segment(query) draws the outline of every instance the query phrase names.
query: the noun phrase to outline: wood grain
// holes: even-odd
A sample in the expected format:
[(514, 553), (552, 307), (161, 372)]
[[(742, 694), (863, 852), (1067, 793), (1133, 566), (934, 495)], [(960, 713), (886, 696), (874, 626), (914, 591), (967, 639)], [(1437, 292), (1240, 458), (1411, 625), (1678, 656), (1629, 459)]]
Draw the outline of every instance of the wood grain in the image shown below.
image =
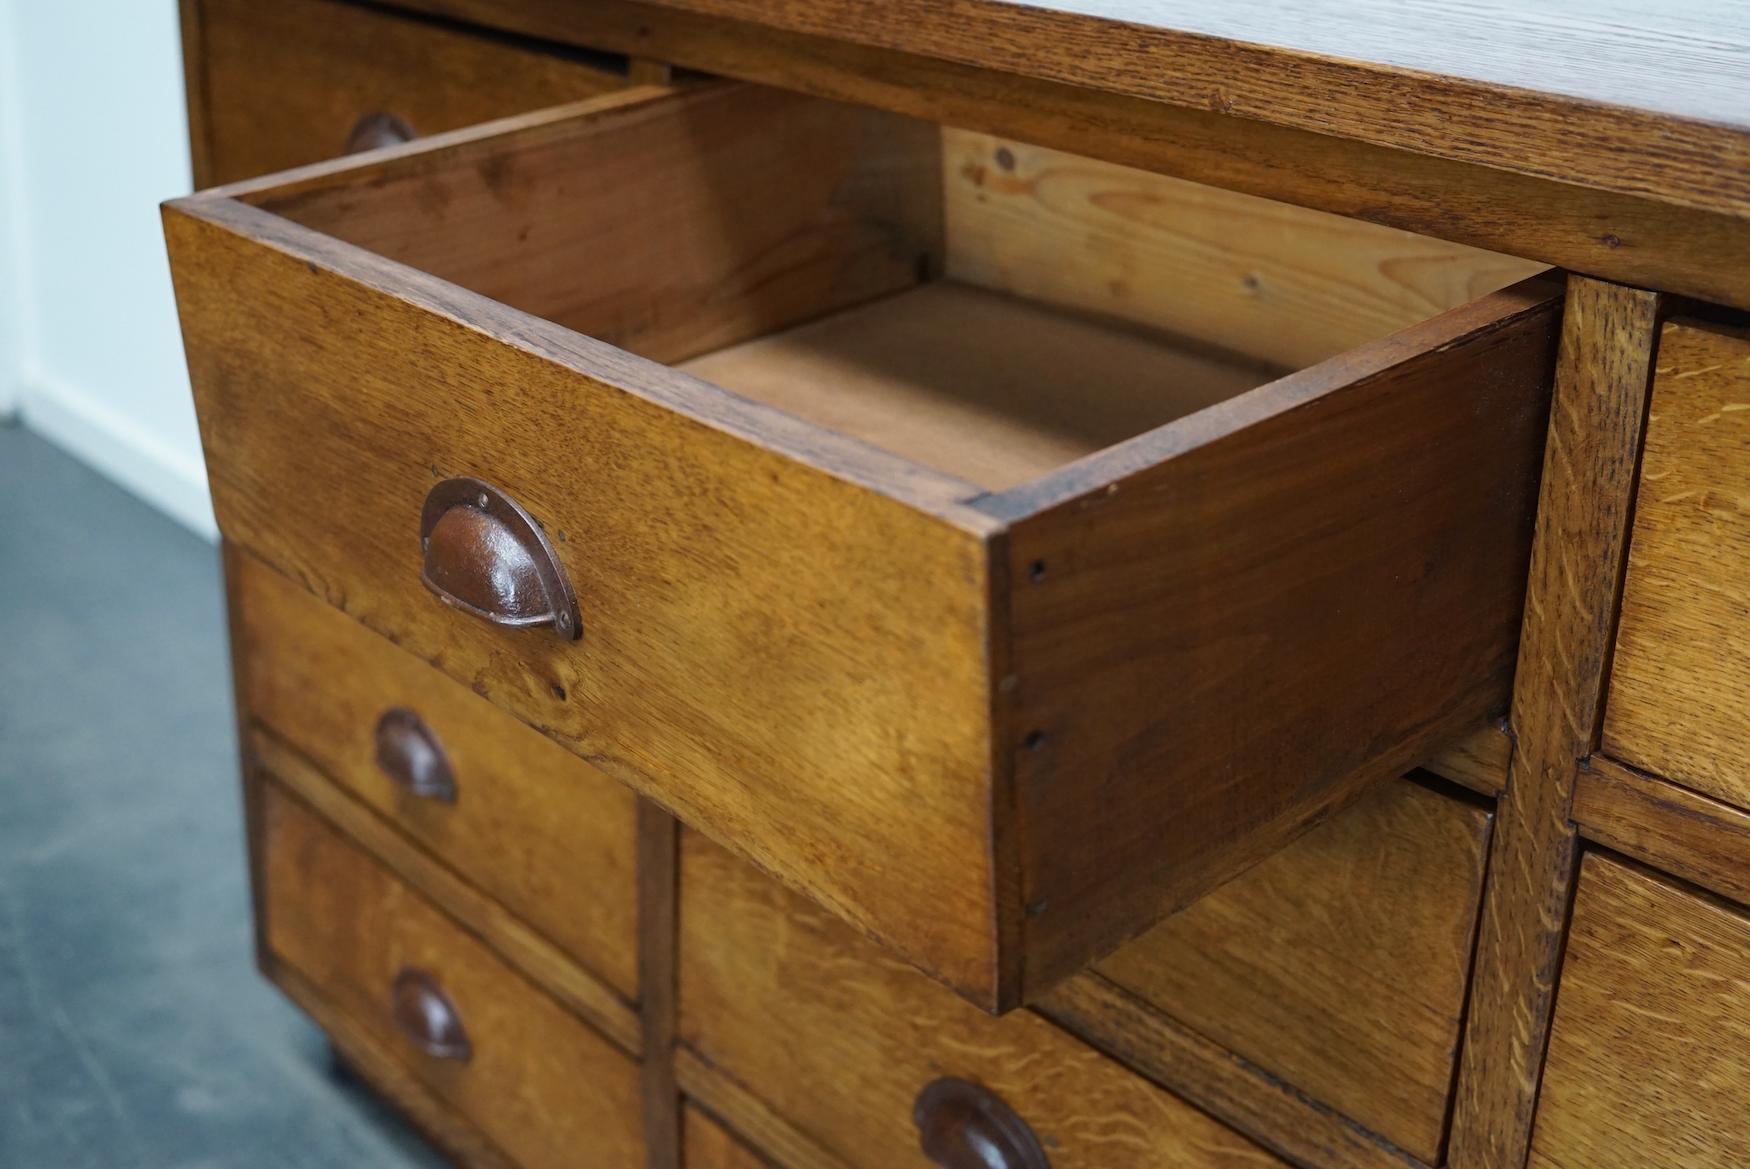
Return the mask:
[(1596, 742), (1605, 668), (1612, 637), (1652, 360), (1659, 298), (1652, 293), (1571, 277), (1568, 288), (1514, 688), (1511, 725), (1516, 744), (1494, 834), (1471, 1004), (1464, 1042), (1449, 1157), (1453, 1169), (1501, 1169), (1524, 1163), (1577, 852), (1570, 816), (1576, 760), (1591, 754)]
[(1505, 720), (1491, 719), (1485, 725), (1446, 745), (1421, 764), (1426, 770), (1487, 796), (1496, 797), (1504, 790), (1512, 751), (1512, 740), (1506, 731)]
[(1661, 330), (1627, 573), (1603, 732), (1603, 749), (1624, 761), (1743, 807), (1750, 807), (1750, 590), (1750, 330), (1674, 319)]
[[(579, 967), (573, 958), (476, 888), (470, 877), (458, 874), (433, 858), (340, 787), (288, 743), (258, 725), (246, 728), (244, 741), (254, 767), (270, 772), (278, 783), (359, 844), (395, 876), (433, 902), (505, 960), (629, 1054), (637, 1056), (642, 1051), (643, 1029), (637, 1009), (616, 991)], [(265, 904), (256, 911), (265, 922)]]
[(684, 1140), (686, 1169), (772, 1169), (772, 1163), (736, 1138), (707, 1114), (693, 1105), (684, 1109)]
[(1344, 812), (1111, 955), (1094, 968), (1104, 978), (1430, 1165), (1439, 1163), (1467, 990), (1490, 828), (1490, 811), (1406, 781), (1382, 784)]
[(1733, 900), (1750, 903), (1750, 812), (1635, 770), (1603, 756), (1594, 756), (1577, 776), (1572, 815), (1584, 836)]
[(1166, 330), (1286, 369), (1311, 365), (1534, 275), (1541, 265), (1430, 238), (985, 134), (946, 129), (943, 145), (949, 276), (972, 284)]
[(679, 1169), (682, 1158), (681, 1104), (674, 1075), (673, 1052), (677, 1005), (678, 955), (678, 823), (647, 800), (638, 801), (638, 874), (640, 1015), (643, 1026), (642, 1098), (648, 1169)]
[(1750, 1076), (1750, 923), (1742, 910), (1684, 891), (1639, 870), (1592, 853), (1583, 864), (1552, 1031), (1529, 1163), (1534, 1169), (1639, 1169), (1652, 1165), (1707, 1169), (1734, 1169), (1750, 1160), (1750, 1129), (1744, 1125), (1746, 1084)]
[[(1249, 59), (1235, 66), (1236, 84), (1197, 89), (1195, 100), (1181, 106), (1131, 92), (1187, 77), (1177, 43), (1170, 62), (1160, 66), (1127, 26), (1098, 44), (1080, 44), (1051, 70), (1034, 70), (1030, 57), (1057, 54), (1068, 41), (1017, 25), (989, 43), (972, 34), (959, 5), (772, 4), (769, 0), (700, 0), (686, 8), (624, 0), (408, 0), (421, 8), (570, 42), (657, 55), (692, 68), (860, 102), (1417, 232), (1606, 278), (1750, 308), (1750, 266), (1728, 260), (1750, 253), (1750, 218), (1722, 160), (1745, 152), (1741, 131), (1713, 126), (1674, 127), (1657, 117), (1640, 128), (1597, 129), (1601, 145), (1574, 151), (1573, 108), (1561, 108), (1544, 124), (1568, 145), (1547, 176), (1500, 169), (1496, 163), (1448, 158), (1438, 143), (1470, 145), (1469, 130), (1496, 125), (1504, 105), (1497, 95), (1430, 96), (1425, 79), (1370, 75), (1356, 93), (1368, 102), (1383, 95), (1395, 127), (1405, 110), (1425, 111), (1440, 127), (1398, 147), (1226, 113), (1237, 93), (1254, 92), (1263, 65)], [(1669, 149), (1688, 156), (1709, 205), (1722, 193), (1733, 210), (1686, 206), (1665, 170)], [(1334, 79), (1313, 82), (1300, 56), (1286, 54), (1291, 86), (1326, 111)], [(1583, 173), (1624, 164), (1647, 171), (1631, 182), (1609, 186), (1575, 185)], [(856, 26), (891, 21), (895, 34), (920, 45), (911, 51), (873, 43)], [(1536, 163), (1521, 123), (1503, 127), (1513, 164)], [(1736, 145), (1681, 140), (1693, 128), (1709, 138), (1718, 131)], [(955, 46), (983, 45), (979, 61), (960, 60)], [(1655, 144), (1644, 157), (1627, 144), (1633, 139)], [(1234, 45), (1215, 42), (1217, 55), (1236, 52)], [(746, 20), (724, 16), (730, 5)]]
[(1015, 519), (1009, 545), (1018, 811), (1028, 987), (1041, 990), (1280, 847), (1369, 784), (1403, 772), (1455, 736), (1506, 709), (1557, 329), (1555, 288), (1534, 280), (1197, 414), (986, 502), (993, 513)]
[[(555, 1003), (290, 795), (271, 785), (264, 790), (262, 847), (268, 900), (269, 944), (275, 956), (321, 989), (339, 1010), (410, 1067), (415, 1076), (521, 1165), (533, 1169), (574, 1164), (577, 1148), (590, 1148), (598, 1164), (633, 1169), (644, 1164), (636, 1064)], [(472, 1049), (467, 1061), (434, 1058), (401, 1034), (390, 1017), (390, 989), (399, 972), (410, 967), (431, 973), (457, 1008)]]
[(1049, 1150), (1053, 1169), (1177, 1169), (1182, 1166), (1279, 1165), (1270, 1155), (1026, 1011), (995, 1020), (927, 981), (812, 905), (787, 892), (695, 833), (682, 838), (681, 1039), (714, 1069), (740, 1082), (849, 1165), (866, 1169), (930, 1168), (917, 1146), (911, 1105), (918, 1091), (938, 1076), (953, 1075), (983, 1083), (1023, 1116)]
[(626, 85), (625, 61), (479, 30), (470, 32), (424, 18), (336, 0), (278, 0), (270, 5), (243, 0), (186, 0), (184, 29), (195, 31), (200, 53), (186, 62), (198, 188), (274, 172), (341, 154), (356, 123), (365, 115), (382, 111), (396, 116), (422, 135), (572, 101)]
[(1022, 485), (1085, 456), (1265, 383), (1278, 370), (1186, 346), (1173, 339), (1065, 313), (1028, 301), (994, 294), (950, 281), (938, 281), (793, 329), (695, 358), (678, 367), (708, 381), (996, 492)]
[[(238, 555), (233, 607), (248, 647), (238, 676), (247, 710), (387, 821), (603, 979), (628, 1002), (638, 997), (634, 834), (636, 796), (572, 754), (436, 670), (365, 628), (248, 554)], [(377, 766), (375, 728), (385, 710), (412, 709), (436, 736), (457, 779), (457, 800), (450, 804), (411, 795)]]
[[(300, 583), (680, 815), (719, 834), (958, 985), (995, 998), (990, 825), (987, 533), (997, 525), (951, 502), (965, 487), (686, 378), (230, 202), (174, 210), (167, 219), (220, 528)], [(418, 513), (430, 485), (446, 474), (479, 474), (509, 493), (549, 528), (584, 609), (581, 643), (490, 627), (436, 603), (419, 582)]]

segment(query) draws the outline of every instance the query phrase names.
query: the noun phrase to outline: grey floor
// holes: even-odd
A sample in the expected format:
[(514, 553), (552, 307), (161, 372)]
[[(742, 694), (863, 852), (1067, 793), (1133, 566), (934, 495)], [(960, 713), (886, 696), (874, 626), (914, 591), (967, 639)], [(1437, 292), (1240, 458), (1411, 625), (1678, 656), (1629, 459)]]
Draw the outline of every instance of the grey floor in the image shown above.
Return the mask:
[(251, 952), (217, 551), (28, 432), (0, 427), (0, 1169), (188, 1169), (436, 1166), (442, 1162), (359, 1089), (332, 1074), (321, 1035), (254, 973)]

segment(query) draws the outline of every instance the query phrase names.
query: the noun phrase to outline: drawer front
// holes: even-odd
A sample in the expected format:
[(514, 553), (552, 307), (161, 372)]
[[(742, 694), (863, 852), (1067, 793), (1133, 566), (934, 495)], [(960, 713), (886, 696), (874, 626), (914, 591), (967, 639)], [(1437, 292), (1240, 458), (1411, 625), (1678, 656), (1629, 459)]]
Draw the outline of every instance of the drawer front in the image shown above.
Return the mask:
[(1743, 807), (1750, 807), (1750, 495), (1750, 331), (1676, 319), (1664, 326), (1659, 344), (1603, 737), (1606, 753)]
[[(637, 999), (635, 796), (579, 758), (318, 599), (246, 553), (232, 558), (233, 622), (243, 636), (239, 685), (250, 714), (467, 880), (517, 915), (630, 1000)], [(440, 772), (435, 788), (419, 786)]]
[(1530, 1164), (1538, 1169), (1645, 1169), (1652, 1166), (1680, 1166), (1686, 1169), (1737, 1169), (1750, 1159), (1750, 915), (1619, 862), (1593, 853), (1584, 860), (1559, 988), (1535, 1125)]
[(773, 1169), (772, 1164), (734, 1136), (704, 1112), (689, 1104), (683, 1109), (683, 1143), (685, 1169)]
[(405, 133), (422, 136), (570, 101), (624, 86), (624, 63), (606, 55), (588, 56), (340, 0), (184, 0), (193, 131), (200, 186), (231, 182), (397, 141)]
[[(979, 1162), (932, 1160), (920, 1150), (920, 1094), (944, 1078), (977, 1083), (1023, 1120), (1057, 1169), (1183, 1169), (1219, 1166), (1279, 1166), (1281, 1162), (1176, 1098), (1149, 1084), (1028, 1011), (994, 1019), (916, 974), (844, 925), (690, 831), (682, 839), (679, 1037), (716, 1070), (731, 1077), (848, 1166), (884, 1169)], [(926, 1101), (922, 1124), (937, 1122)]]
[(1429, 1164), (1438, 1163), (1467, 991), (1492, 818), (1487, 809), (1407, 781), (1383, 785), (1332, 820), (1115, 953), (1095, 968), (1105, 977), (1288, 1084), (1337, 1110)]
[(595, 1165), (640, 1169), (644, 1162), (638, 1065), (529, 982), (299, 801), (267, 779), (258, 788), (257, 896), (271, 962), (287, 964), (340, 1013), (397, 1056), (410, 1072), (525, 1169), (556, 1169), (577, 1164), (577, 1150), (591, 1149)]
[[(729, 85), (626, 93), (374, 160), (321, 167), (174, 205), (166, 218), (219, 527), (240, 545), (878, 937), (984, 1006), (1011, 1008), (1277, 849), (1325, 810), (1402, 771), (1504, 704), (1517, 632), (1558, 299), (1550, 287), (1516, 286), (1274, 383), (1254, 367), (1178, 379), (1214, 360), (987, 290), (930, 280), (943, 258), (941, 128), (776, 91)], [(421, 569), (484, 586), (466, 534), (497, 525), (542, 586), (493, 603), (503, 619), (574, 622), (561, 631), (486, 624), (421, 587)], [(1036, 478), (997, 492), (904, 453), (919, 431), (937, 453), (1015, 436)], [(1050, 471), (1035, 467), (1037, 430), (1087, 450), (1072, 399), (1107, 394), (1092, 455)], [(1158, 416), (1181, 379), (1226, 399), (1126, 440), (1120, 436)], [(1002, 390), (1037, 358), (1050, 373), (1019, 402)], [(675, 369), (705, 355), (737, 395)], [(942, 393), (971, 382), (990, 398), (942, 404)], [(1049, 415), (981, 422), (1011, 405)], [(860, 440), (871, 415), (888, 450)], [(1054, 352), (1009, 353), (1019, 337)]]

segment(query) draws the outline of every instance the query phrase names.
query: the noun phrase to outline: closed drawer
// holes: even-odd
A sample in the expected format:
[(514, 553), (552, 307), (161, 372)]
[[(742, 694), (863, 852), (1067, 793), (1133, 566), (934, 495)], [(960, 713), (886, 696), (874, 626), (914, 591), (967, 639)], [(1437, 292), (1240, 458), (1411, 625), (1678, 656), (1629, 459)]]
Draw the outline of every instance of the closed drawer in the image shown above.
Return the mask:
[(318, 599), (253, 557), (232, 557), (233, 623), (241, 635), (239, 691), (250, 715), (462, 876), (573, 957), (628, 1001), (637, 1000), (635, 796), (579, 758)]
[[(1033, 154), (886, 114), (750, 86), (628, 92), (369, 161), (339, 163), (170, 205), (166, 221), (218, 519), (226, 536), (816, 898), (988, 1008), (1013, 1006), (1274, 850), (1366, 782), (1400, 772), (1504, 705), (1516, 640), (1560, 295), (1553, 284), (1521, 283), (1284, 377), (1268, 319), (1251, 319), (1257, 353), (1229, 355), (1115, 313), (1196, 327), (1171, 296), (1102, 306), (1085, 287), (1011, 295), (1009, 246), (1054, 212), (1016, 178)], [(1108, 167), (1084, 205), (1141, 208), (1101, 232), (1177, 238), (1149, 214), (1160, 179)], [(1373, 306), (1383, 319), (1431, 313), (1434, 293)], [(1230, 223), (1216, 221), (1199, 245), (1218, 253)], [(1005, 190), (1023, 205), (979, 218)], [(449, 608), (419, 582), (450, 580)]]
[[(693, 832), (682, 837), (679, 1037), (717, 1074), (728, 1076), (848, 1167), (875, 1169), (983, 1164), (1060, 1169), (1203, 1169), (1215, 1166), (1280, 1166), (1282, 1162), (1193, 1108), (1133, 1074), (1027, 1010), (994, 1019), (919, 975), (840, 922)], [(982, 1161), (946, 1156), (961, 1083), (978, 1086), (975, 1101), (995, 1100), (1023, 1124), (1049, 1161), (1015, 1155)], [(942, 1142), (934, 1159), (920, 1147), (928, 1139)], [(989, 1132), (978, 1119), (971, 1131)]]
[(1606, 753), (1743, 807), (1750, 807), (1750, 572), (1750, 331), (1694, 321), (1674, 320), (1661, 331), (1603, 737)]
[(540, 108), (622, 87), (625, 83), (624, 59), (560, 49), (341, 0), (183, 0), (192, 133), (201, 182), (218, 183), (274, 172), (347, 153)]
[(258, 781), (258, 907), (263, 917), (270, 970), (286, 965), (332, 1009), (393, 1053), (416, 1079), (473, 1125), (497, 1150), (526, 1169), (577, 1165), (578, 1149), (591, 1150), (590, 1164), (635, 1169), (644, 1165), (638, 1065), (500, 960), (444, 914), (271, 781)]
[(1536, 1116), (1530, 1165), (1543, 1169), (1643, 1169), (1650, 1166), (1681, 1166), (1687, 1169), (1735, 1169), (1750, 1160), (1750, 1125), (1746, 1125), (1746, 1098), (1750, 1091), (1750, 920), (1742, 910), (1690, 892), (1626, 864), (1592, 853), (1583, 862)]
[(735, 1137), (709, 1116), (694, 1106), (688, 1104), (683, 1111), (683, 1147), (685, 1169), (771, 1169), (773, 1164)]
[(1097, 972), (1275, 1077), (1351, 1118), (1429, 1165), (1439, 1162), (1466, 999), (1492, 819), (1487, 807), (1407, 781), (1382, 785), (1345, 812), (1099, 963)]

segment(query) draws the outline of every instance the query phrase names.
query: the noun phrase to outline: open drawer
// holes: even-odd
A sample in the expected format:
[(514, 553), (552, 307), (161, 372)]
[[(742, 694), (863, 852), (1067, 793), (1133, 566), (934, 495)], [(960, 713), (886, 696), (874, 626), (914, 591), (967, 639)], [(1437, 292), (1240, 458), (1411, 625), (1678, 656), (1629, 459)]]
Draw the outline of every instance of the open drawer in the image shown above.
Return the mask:
[(1558, 283), (1532, 280), (1512, 261), (869, 110), (747, 85), (682, 90), (640, 89), (169, 203), (166, 228), (218, 519), (225, 536), (817, 899), (988, 1009), (1010, 1008), (1267, 854), (1372, 780), (1395, 774), (1507, 703), (1560, 308)]

